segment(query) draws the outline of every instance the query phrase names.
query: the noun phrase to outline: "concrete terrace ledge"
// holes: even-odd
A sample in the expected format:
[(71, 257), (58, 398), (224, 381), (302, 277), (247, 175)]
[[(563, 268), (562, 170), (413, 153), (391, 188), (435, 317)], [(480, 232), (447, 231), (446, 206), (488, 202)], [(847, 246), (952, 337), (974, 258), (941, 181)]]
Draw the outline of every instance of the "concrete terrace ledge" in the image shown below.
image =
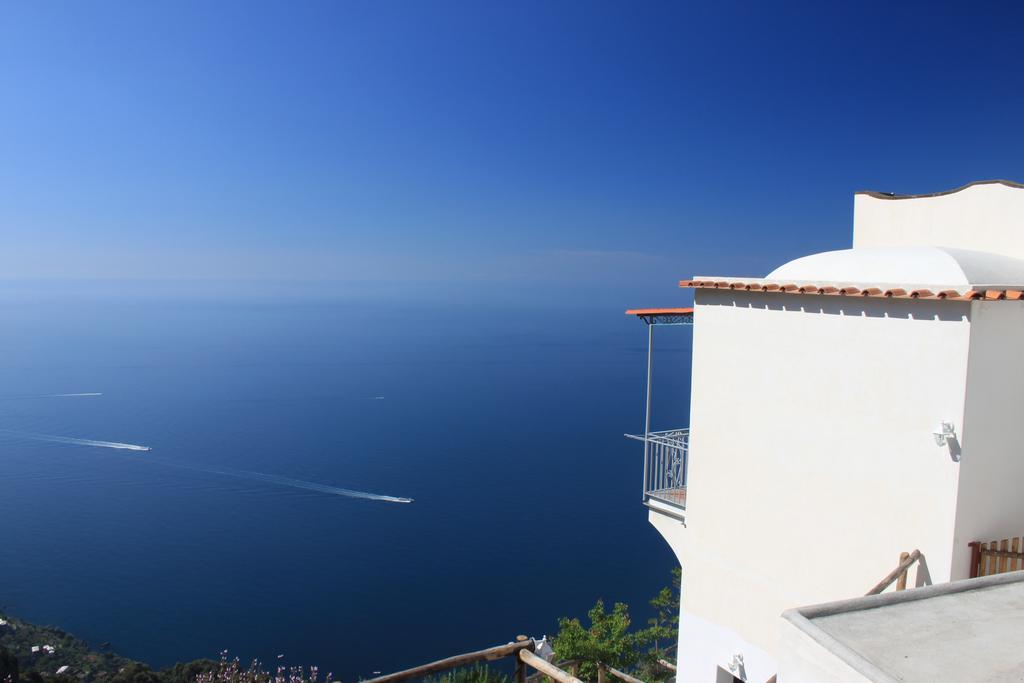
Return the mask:
[(1018, 681), (1024, 679), (1024, 649), (1020, 648), (1024, 629), (1024, 572), (1014, 572), (786, 610), (783, 614), (783, 652), (780, 658), (779, 681), (785, 683), (818, 680), (894, 683), (909, 681)]

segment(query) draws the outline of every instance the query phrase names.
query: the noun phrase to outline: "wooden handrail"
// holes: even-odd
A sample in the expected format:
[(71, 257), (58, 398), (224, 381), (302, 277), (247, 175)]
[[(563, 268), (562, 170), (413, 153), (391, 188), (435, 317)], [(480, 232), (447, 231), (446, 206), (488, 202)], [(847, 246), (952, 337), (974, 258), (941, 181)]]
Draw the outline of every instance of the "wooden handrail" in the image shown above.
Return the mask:
[[(580, 662), (577, 660), (560, 660), (552, 663), (558, 668), (569, 671), (572, 675), (578, 677), (579, 667)], [(537, 683), (543, 679), (545, 674), (538, 672), (524, 677), (524, 683)]]
[(643, 681), (612, 667), (608, 666), (606, 668), (608, 672), (618, 679), (627, 683), (644, 683)]
[[(514, 656), (517, 660), (515, 679), (518, 683), (522, 683), (545, 675), (558, 683), (585, 683), (576, 676), (580, 662), (573, 660), (560, 661), (558, 665), (571, 665), (573, 670), (571, 674), (534, 653), (536, 642), (531, 638), (519, 636), (515, 642), (450, 657), (394, 673), (366, 680), (362, 683), (399, 683), (471, 664)], [(624, 683), (644, 683), (643, 681), (610, 666), (599, 664), (599, 683), (604, 682), (606, 672)], [(531, 667), (540, 673), (529, 677), (525, 676), (525, 666)], [(659, 663), (674, 671), (674, 665), (662, 659)]]
[(530, 650), (526, 649), (521, 649), (518, 653), (519, 659), (526, 664), (543, 673), (559, 683), (583, 683), (581, 680), (550, 663)]
[(865, 595), (869, 596), (879, 594), (891, 585), (895, 581), (899, 578), (903, 577), (903, 584), (905, 588), (905, 574), (909, 567), (921, 558), (921, 553), (919, 549), (916, 549), (908, 554), (904, 553), (905, 557), (901, 555), (901, 561), (898, 566), (870, 590)]
[(535, 657), (532, 651), (535, 647), (535, 642), (532, 638), (516, 642), (450, 657), (394, 673), (370, 679), (362, 683), (395, 683), (420, 678), (435, 673), (483, 661), (491, 661), (518, 654), (526, 653)]

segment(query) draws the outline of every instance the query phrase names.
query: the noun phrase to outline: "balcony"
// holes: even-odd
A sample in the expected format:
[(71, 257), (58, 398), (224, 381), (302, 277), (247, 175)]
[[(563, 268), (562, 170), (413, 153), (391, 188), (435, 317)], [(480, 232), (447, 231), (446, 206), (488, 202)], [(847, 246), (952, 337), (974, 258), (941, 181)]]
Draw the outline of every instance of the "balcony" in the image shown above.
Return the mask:
[(674, 429), (647, 433), (647, 435), (624, 435), (628, 438), (644, 442), (643, 503), (658, 510), (679, 516), (686, 510), (686, 488), (687, 482), (689, 429)]
[(634, 316), (646, 324), (648, 332), (646, 396), (644, 431), (642, 435), (625, 434), (627, 437), (644, 443), (643, 486), (643, 502), (649, 508), (685, 522), (685, 516), (687, 489), (689, 429), (675, 429), (651, 432), (652, 378), (654, 354), (654, 331), (656, 327), (693, 326), (694, 310), (690, 308), (649, 308), (627, 310), (626, 314)]

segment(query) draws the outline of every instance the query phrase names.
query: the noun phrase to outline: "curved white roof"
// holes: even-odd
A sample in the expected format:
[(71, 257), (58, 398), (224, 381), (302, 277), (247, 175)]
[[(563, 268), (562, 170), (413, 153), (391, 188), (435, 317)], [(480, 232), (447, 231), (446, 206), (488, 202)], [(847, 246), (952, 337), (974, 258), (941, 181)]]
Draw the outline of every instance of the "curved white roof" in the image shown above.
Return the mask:
[(930, 246), (911, 246), (849, 249), (825, 252), (799, 258), (784, 264), (770, 273), (766, 279), (772, 281), (850, 283), (945, 286), (958, 289), (967, 286), (1024, 284), (1024, 260), (992, 253)]

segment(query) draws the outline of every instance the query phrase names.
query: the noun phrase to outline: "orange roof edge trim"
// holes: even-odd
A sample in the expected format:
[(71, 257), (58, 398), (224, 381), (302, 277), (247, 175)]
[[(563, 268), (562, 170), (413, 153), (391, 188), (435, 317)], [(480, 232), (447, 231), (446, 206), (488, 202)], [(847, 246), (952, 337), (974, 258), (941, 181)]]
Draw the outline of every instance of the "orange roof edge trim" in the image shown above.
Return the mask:
[[(982, 290), (969, 289), (961, 293), (953, 289), (936, 292), (923, 288), (909, 291), (899, 288), (885, 290), (875, 287), (869, 287), (862, 290), (853, 285), (824, 284), (820, 286), (808, 283), (786, 283), (747, 281), (681, 280), (679, 284), (683, 288), (706, 289), (718, 289), (759, 293), (776, 293), (787, 294), (849, 296), (912, 300), (919, 299), (943, 301), (969, 301), (978, 300), (999, 301), (1003, 300), (1024, 301), (1024, 287), (1017, 287)], [(652, 314), (661, 311), (667, 311), (672, 309), (650, 309)], [(643, 314), (645, 311), (628, 311), (628, 313)], [(692, 311), (692, 309), (673, 309), (679, 310)]]
[(638, 316), (651, 315), (677, 315), (692, 314), (695, 310), (692, 308), (649, 308), (647, 309), (632, 309), (625, 311), (626, 315), (634, 315)]

